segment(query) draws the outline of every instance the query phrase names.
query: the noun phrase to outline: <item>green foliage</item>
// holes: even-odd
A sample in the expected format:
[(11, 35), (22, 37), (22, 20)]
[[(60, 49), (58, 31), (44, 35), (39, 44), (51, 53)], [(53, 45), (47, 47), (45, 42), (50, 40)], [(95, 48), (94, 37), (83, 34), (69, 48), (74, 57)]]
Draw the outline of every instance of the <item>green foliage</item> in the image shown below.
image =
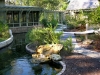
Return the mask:
[(9, 38), (10, 34), (9, 36), (9, 30), (8, 32), (9, 28), (8, 25), (7, 25), (0, 21), (0, 41), (2, 41), (8, 38)]
[(52, 18), (50, 22), (49, 21), (49, 25), (53, 26), (51, 27), (54, 28), (56, 27), (58, 22), (57, 21), (56, 19)]
[(63, 46), (63, 48), (66, 52), (67, 50), (67, 53), (72, 53), (72, 52), (74, 48), (73, 44), (72, 43), (72, 38), (71, 37), (62, 42)]
[(66, 10), (67, 6), (68, 6), (68, 2), (67, 1), (69, 0), (59, 0), (58, 10)]
[(91, 11), (93, 12), (89, 13), (88, 18), (89, 16), (89, 23), (96, 24), (100, 23), (100, 6), (95, 9)]
[(0, 32), (3, 32), (9, 29), (9, 27), (1, 21), (0, 22)]
[[(67, 15), (66, 18), (68, 27), (71, 29), (76, 28), (81, 26), (79, 25), (84, 26), (85, 26), (87, 19), (86, 17), (85, 19), (86, 15), (81, 9), (80, 12), (74, 16)], [(81, 29), (81, 28), (80, 27), (80, 29)]]
[(78, 26), (77, 19), (73, 18), (72, 18), (69, 16), (67, 16), (66, 21), (67, 19), (67, 24), (70, 30), (71, 29), (76, 28)]
[(44, 18), (41, 20), (41, 24), (45, 27), (48, 27), (48, 20)]
[(85, 20), (82, 20), (78, 21), (78, 24), (85, 25), (86, 24)]
[(28, 33), (26, 37), (28, 38), (25, 40), (28, 40), (28, 42), (32, 42), (35, 43), (33, 42), (40, 44), (38, 45), (43, 44), (49, 44), (56, 43), (60, 43), (60, 36), (62, 35), (62, 31), (61, 33), (55, 33), (55, 29), (54, 28), (53, 29), (51, 25), (50, 27), (46, 28), (37, 28), (33, 29)]
[(64, 2), (66, 1), (62, 0), (42, 0), (37, 2), (37, 0), (32, 0), (33, 4), (33, 5), (41, 7), (43, 7), (44, 9), (55, 10), (63, 8), (62, 9), (64, 8), (66, 4)]
[(65, 10), (68, 4), (67, 2), (66, 4), (67, 0), (38, 0), (40, 1), (36, 0), (21, 0), (9, 1), (11, 0), (7, 1), (8, 3), (9, 5), (9, 3), (17, 5), (25, 5), (23, 6), (27, 5), (32, 6), (37, 6), (41, 7), (45, 9), (54, 10)]
[(54, 28), (56, 27), (58, 22), (57, 21), (57, 20), (52, 17), (52, 19), (50, 21), (44, 18), (41, 20), (41, 24), (45, 27), (50, 27), (50, 25), (53, 29)]

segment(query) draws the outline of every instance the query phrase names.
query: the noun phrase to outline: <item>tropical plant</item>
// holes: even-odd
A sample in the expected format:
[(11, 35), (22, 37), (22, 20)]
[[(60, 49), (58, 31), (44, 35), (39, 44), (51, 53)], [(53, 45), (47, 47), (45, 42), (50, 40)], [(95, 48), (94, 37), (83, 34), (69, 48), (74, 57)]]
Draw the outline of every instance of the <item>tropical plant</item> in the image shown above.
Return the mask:
[(63, 50), (67, 51), (68, 55), (70, 52), (71, 54), (74, 48), (74, 45), (72, 43), (72, 38), (70, 36), (69, 38), (62, 42), (63, 46)]
[(55, 29), (53, 28), (51, 27), (53, 26), (50, 26), (46, 28), (37, 28), (33, 29), (28, 33), (26, 37), (27, 37), (26, 40), (27, 42), (31, 42), (35, 43), (34, 42), (39, 44), (37, 45), (44, 44), (51, 44), (60, 43), (60, 37), (62, 34), (62, 32), (58, 33), (55, 33)]
[(44, 18), (41, 20), (41, 24), (45, 27), (48, 27), (48, 20)]
[(1, 20), (0, 23), (0, 41), (4, 40), (8, 38), (9, 38), (10, 34), (9, 36), (9, 29), (8, 25), (4, 24)]
[(57, 26), (57, 22), (58, 23), (56, 19), (55, 20), (53, 16), (52, 18), (49, 22), (49, 20), (44, 18), (41, 20), (41, 24), (45, 27), (49, 27), (52, 26), (50, 27), (55, 28)]
[(98, 8), (92, 10), (90, 14), (89, 12), (88, 19), (89, 17), (89, 22), (93, 24), (99, 24), (100, 22), (100, 7), (96, 7)]
[(56, 27), (58, 23), (56, 19), (54, 19), (54, 16), (50, 21), (48, 27), (49, 25), (53, 27), (51, 28), (55, 28)]

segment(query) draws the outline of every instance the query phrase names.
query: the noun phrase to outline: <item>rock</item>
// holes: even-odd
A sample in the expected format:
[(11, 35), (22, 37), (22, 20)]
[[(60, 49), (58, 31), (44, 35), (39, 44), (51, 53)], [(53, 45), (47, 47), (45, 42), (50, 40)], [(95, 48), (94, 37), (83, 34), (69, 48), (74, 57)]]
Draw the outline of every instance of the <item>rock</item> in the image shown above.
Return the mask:
[(62, 48), (64, 46), (61, 44), (49, 44), (45, 45), (40, 45), (37, 49), (35, 54), (32, 54), (32, 59), (33, 57), (32, 62), (35, 63), (39, 63), (46, 62), (50, 60), (61, 60), (61, 56), (57, 54)]
[(57, 53), (62, 49), (63, 45), (61, 44), (48, 44), (46, 45), (41, 45), (37, 48), (37, 52), (40, 54), (43, 54), (46, 55), (44, 54), (48, 55)]
[(49, 58), (51, 57), (48, 57), (42, 54), (32, 54), (32, 62), (35, 63), (39, 63), (49, 61), (50, 59)]
[(60, 55), (56, 54), (52, 54), (51, 56), (50, 54), (50, 59), (52, 59), (54, 61), (58, 61), (62, 59)]
[(82, 44), (87, 45), (91, 45), (89, 44), (93, 43), (93, 40), (88, 39), (82, 42), (84, 43)]
[(100, 35), (100, 27), (99, 29), (94, 31), (94, 32), (96, 35)]

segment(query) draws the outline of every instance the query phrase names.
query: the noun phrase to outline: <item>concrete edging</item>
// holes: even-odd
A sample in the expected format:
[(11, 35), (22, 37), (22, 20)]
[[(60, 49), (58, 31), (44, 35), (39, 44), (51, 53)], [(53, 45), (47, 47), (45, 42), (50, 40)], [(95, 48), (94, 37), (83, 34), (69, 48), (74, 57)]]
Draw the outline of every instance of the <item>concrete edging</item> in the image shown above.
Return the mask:
[(37, 52), (33, 50), (28, 47), (31, 43), (30, 43), (26, 45), (26, 51), (27, 51), (31, 54), (35, 53)]
[(63, 67), (61, 71), (57, 74), (55, 75), (62, 75), (66, 69), (66, 65), (63, 61), (59, 61), (62, 66)]
[(2, 48), (8, 45), (13, 41), (13, 37), (12, 32), (13, 31), (9, 30), (10, 36), (11, 37), (6, 40), (1, 42), (0, 43), (0, 48)]

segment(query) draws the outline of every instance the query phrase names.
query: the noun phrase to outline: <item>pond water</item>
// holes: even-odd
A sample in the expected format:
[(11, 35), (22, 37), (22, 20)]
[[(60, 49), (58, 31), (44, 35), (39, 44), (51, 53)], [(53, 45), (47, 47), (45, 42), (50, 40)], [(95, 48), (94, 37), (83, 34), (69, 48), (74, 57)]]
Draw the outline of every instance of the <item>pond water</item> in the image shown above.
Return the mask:
[(22, 34), (14, 34), (14, 41), (8, 46), (4, 48), (0, 49), (0, 75), (56, 75), (57, 73), (61, 71), (61, 69), (62, 69), (60, 64), (58, 64), (60, 63), (56, 64), (52, 62), (47, 63), (43, 64), (35, 64), (30, 61), (32, 57), (31, 57), (30, 53), (29, 55), (27, 51), (26, 53), (25, 45), (26, 47), (25, 38), (25, 33), (20, 33)]

